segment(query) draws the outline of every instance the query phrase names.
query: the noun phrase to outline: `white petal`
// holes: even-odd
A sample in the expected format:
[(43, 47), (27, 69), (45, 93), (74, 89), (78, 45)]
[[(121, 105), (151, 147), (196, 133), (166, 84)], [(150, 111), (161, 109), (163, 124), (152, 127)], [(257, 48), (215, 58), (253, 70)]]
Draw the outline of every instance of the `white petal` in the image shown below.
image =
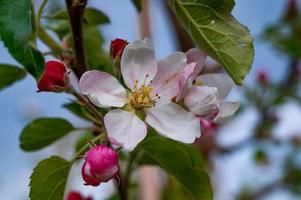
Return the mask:
[(97, 106), (102, 107), (108, 107), (112, 106), (117, 107), (122, 107), (126, 102), (126, 91), (116, 78), (109, 74), (108, 73), (95, 70), (91, 70), (84, 73), (81, 78), (79, 83), (81, 92), (86, 95), (90, 100), (93, 103)]
[(201, 86), (194, 86), (189, 89), (187, 94), (185, 97), (184, 102), (188, 109), (194, 113), (196, 115), (200, 116), (204, 116), (212, 114), (212, 113), (217, 111), (218, 102), (217, 95), (217, 88), (213, 87)]
[(225, 74), (217, 74), (211, 73), (213, 74), (206, 74), (198, 76), (196, 80), (202, 81), (203, 82), (205, 86), (215, 87), (218, 88), (218, 98), (221, 100), (225, 99), (226, 97), (230, 92), (234, 84), (233, 80), (227, 75)]
[(191, 79), (194, 80), (199, 75), (202, 70), (204, 66), (204, 63), (206, 59), (207, 55), (206, 53), (196, 48), (193, 48), (186, 52), (187, 60), (188, 65), (189, 63), (196, 62), (197, 64), (197, 65), (192, 75), (191, 74)]
[(145, 121), (151, 126), (160, 134), (166, 137), (185, 143), (193, 143), (196, 138), (200, 137), (201, 133), (199, 120), (190, 112), (188, 112), (178, 105), (174, 103), (170, 103), (164, 105), (156, 106), (150, 109), (146, 110), (147, 115)]
[(214, 119), (214, 122), (219, 123), (219, 124), (224, 123), (231, 118), (233, 114), (237, 111), (240, 105), (240, 103), (238, 102), (222, 102), (219, 106), (218, 110), (218, 114), (217, 115)]
[(111, 111), (105, 115), (104, 120), (105, 126), (108, 133), (108, 137), (121, 144), (122, 144), (125, 149), (130, 151), (134, 149), (137, 145), (140, 142), (144, 139), (147, 133), (147, 128), (145, 123), (132, 112), (128, 112), (120, 109), (116, 109)]
[(168, 102), (179, 93), (179, 86), (178, 82), (179, 76), (182, 70), (185, 68), (187, 60), (185, 54), (181, 52), (176, 52), (161, 60), (158, 63), (158, 70), (157, 74), (151, 84), (154, 88), (152, 95), (155, 95), (157, 92), (160, 97), (161, 97), (160, 100)]
[(145, 81), (145, 85), (148, 85), (155, 76), (157, 72), (157, 63), (155, 57), (154, 50), (150, 40), (146, 38), (146, 39), (142, 40), (138, 40), (131, 43), (126, 46), (122, 55), (121, 62), (121, 71), (126, 85), (131, 89), (132, 89), (136, 81), (138, 81), (138, 89)]

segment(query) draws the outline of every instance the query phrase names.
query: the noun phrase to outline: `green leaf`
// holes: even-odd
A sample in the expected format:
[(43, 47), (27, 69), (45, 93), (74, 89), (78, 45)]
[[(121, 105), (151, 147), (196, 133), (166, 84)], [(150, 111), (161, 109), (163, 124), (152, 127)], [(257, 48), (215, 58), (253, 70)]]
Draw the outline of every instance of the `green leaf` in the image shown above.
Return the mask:
[[(86, 10), (85, 8), (84, 18), (84, 22), (89, 25), (96, 25), (105, 24), (110, 22), (109, 18), (101, 11), (94, 8), (87, 8)], [(68, 14), (67, 10), (62, 10), (58, 11), (50, 16), (45, 16), (43, 17), (47, 19), (64, 20), (68, 20), (69, 17)]]
[(104, 42), (103, 36), (101, 34), (98, 28), (94, 26), (85, 26), (84, 29), (84, 41), (87, 58), (89, 66), (93, 69), (95, 69), (108, 72), (108, 73), (112, 73), (113, 71), (113, 66), (110, 59), (109, 55), (104, 51), (102, 47)]
[(35, 120), (26, 126), (23, 130), (20, 137), (20, 145), (23, 150), (28, 151), (32, 151), (41, 149), (49, 145), (67, 134), (73, 130), (74, 130), (74, 128), (67, 120), (59, 118), (40, 118)]
[(31, 176), (30, 187), (30, 200), (62, 200), (64, 196), (64, 193), (68, 176), (71, 166), (69, 162), (57, 156), (53, 156), (49, 158), (41, 161), (35, 168)]
[(18, 67), (12, 65), (6, 64), (0, 64), (0, 90), (11, 85), (16, 82), (22, 79), (26, 76), (26, 71)]
[(147, 164), (153, 164), (158, 165), (172, 175), (193, 195), (195, 199), (202, 200), (210, 200), (213, 198), (211, 186), (208, 174), (204, 170), (204, 165), (202, 159), (200, 155), (194, 147), (170, 140), (162, 137), (158, 135), (151, 135), (142, 142), (139, 146), (139, 152), (141, 152), (137, 160), (140, 165)]
[(52, 20), (48, 22), (45, 27), (46, 28), (50, 30), (51, 30), (56, 33), (59, 38), (62, 39), (67, 35), (69, 34), (70, 30), (70, 26), (68, 21), (66, 20)]
[(25, 67), (27, 71), (37, 79), (40, 77), (44, 70), (44, 60), (43, 56), (33, 45), (35, 41), (35, 33), (36, 31), (34, 26), (35, 24), (31, 1), (32, 0), (0, 0), (0, 30), (1, 40), (2, 40), (12, 56), (20, 63)]
[(98, 25), (103, 24), (110, 23), (110, 21), (107, 15), (106, 15), (101, 11), (94, 8), (89, 8), (85, 10), (84, 17), (84, 22), (89, 25)]
[(131, 0), (138, 12), (140, 12), (142, 9), (142, 1), (140, 0)]
[(207, 52), (210, 56), (218, 61), (222, 65), (237, 84), (242, 84), (244, 78), (248, 73), (252, 65), (254, 54), (253, 43), (253, 39), (249, 33), (248, 29), (237, 21), (231, 14), (231, 12), (234, 6), (234, 0), (168, 0), (170, 5), (173, 9), (178, 17), (182, 22), (186, 29), (201, 49)]

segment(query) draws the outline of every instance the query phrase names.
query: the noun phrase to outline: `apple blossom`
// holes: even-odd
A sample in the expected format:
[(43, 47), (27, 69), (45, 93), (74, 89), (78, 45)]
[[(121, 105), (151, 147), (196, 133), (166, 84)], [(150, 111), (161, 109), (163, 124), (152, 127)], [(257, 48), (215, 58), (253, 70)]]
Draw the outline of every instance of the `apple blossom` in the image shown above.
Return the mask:
[(118, 155), (114, 150), (109, 147), (105, 145), (100, 145), (90, 149), (86, 154), (86, 160), (82, 168), (82, 174), (83, 178), (86, 183), (86, 185), (98, 186), (101, 182), (107, 182), (117, 174), (119, 169), (118, 164)]
[(56, 92), (61, 92), (66, 88), (68, 84), (67, 75), (67, 70), (66, 66), (62, 63), (57, 61), (47, 61), (45, 65), (45, 69), (43, 74), (42, 74), (41, 78), (38, 82), (38, 87), (39, 91)]
[[(204, 74), (198, 76), (203, 66), (206, 57), (204, 53), (196, 49), (192, 49), (186, 53), (187, 59), (187, 65), (180, 75), (179, 82), (182, 86), (177, 97), (177, 101), (183, 100), (186, 107), (197, 116), (199, 117), (202, 124), (204, 126), (203, 120), (206, 119), (211, 123), (223, 123), (236, 112), (239, 106), (239, 102), (229, 102), (224, 100), (230, 92), (234, 84), (231, 78), (224, 74)], [(191, 63), (197, 63), (197, 67), (193, 68), (191, 67)]]
[(81, 77), (80, 84), (81, 92), (89, 98), (91, 102), (100, 107), (118, 107), (110, 111), (104, 116), (104, 121), (107, 132), (110, 139), (120, 144), (127, 150), (133, 150), (139, 142), (143, 140), (147, 133), (147, 126), (145, 122), (154, 128), (160, 134), (169, 138), (186, 143), (193, 143), (196, 138), (200, 137), (200, 126), (197, 118), (190, 112), (188, 112), (180, 106), (170, 101), (178, 94), (180, 87), (178, 80), (182, 70), (184, 70), (187, 62), (185, 54), (181, 52), (176, 52), (165, 58), (157, 62), (155, 58), (153, 47), (149, 39), (145, 39), (132, 42), (125, 47), (121, 60), (121, 71), (125, 84), (128, 88), (128, 90), (121, 85), (116, 78), (109, 74), (104, 72), (92, 70), (87, 72)]

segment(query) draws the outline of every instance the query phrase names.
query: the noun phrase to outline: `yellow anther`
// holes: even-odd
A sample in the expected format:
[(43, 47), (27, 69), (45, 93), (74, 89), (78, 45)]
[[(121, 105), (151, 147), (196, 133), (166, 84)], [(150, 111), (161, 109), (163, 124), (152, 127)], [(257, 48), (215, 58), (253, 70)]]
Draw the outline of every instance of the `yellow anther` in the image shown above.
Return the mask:
[(130, 94), (129, 96), (130, 104), (136, 109), (140, 109), (144, 107), (149, 107), (153, 106), (153, 101), (151, 97), (151, 93), (153, 90), (154, 89), (153, 86), (148, 86), (142, 85), (138, 90), (138, 85), (137, 87), (138, 81), (135, 81), (135, 84), (132, 90), (131, 96)]
[(201, 80), (196, 80), (194, 84), (196, 86), (203, 86), (204, 84), (205, 83)]

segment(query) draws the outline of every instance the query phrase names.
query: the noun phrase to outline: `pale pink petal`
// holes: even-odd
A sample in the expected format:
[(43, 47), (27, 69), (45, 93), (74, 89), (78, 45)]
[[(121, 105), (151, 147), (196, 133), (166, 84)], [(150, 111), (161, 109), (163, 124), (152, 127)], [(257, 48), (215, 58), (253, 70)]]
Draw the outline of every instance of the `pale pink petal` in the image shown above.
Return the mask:
[(140, 88), (142, 84), (148, 85), (155, 76), (157, 72), (157, 63), (155, 57), (154, 50), (150, 40), (146, 38), (146, 39), (142, 40), (138, 40), (131, 43), (126, 46), (122, 55), (121, 62), (121, 71), (126, 85), (131, 89), (132, 89), (135, 84), (135, 81), (138, 81), (137, 87)]
[(196, 115), (201, 116), (206, 116), (216, 112), (218, 104), (217, 93), (217, 88), (213, 87), (201, 86), (194, 86), (189, 89), (187, 94), (185, 97), (184, 102), (188, 109)]
[(170, 100), (178, 94), (179, 90), (179, 86), (178, 82), (179, 76), (181, 71), (185, 68), (187, 60), (185, 54), (181, 52), (176, 52), (161, 60), (158, 63), (158, 70), (157, 74), (151, 84), (154, 88), (153, 92), (152, 90), (152, 95), (158, 94), (161, 97), (160, 100), (169, 102)]
[(214, 87), (218, 88), (218, 98), (221, 100), (225, 99), (226, 97), (230, 92), (234, 84), (233, 80), (226, 74), (223, 74), (213, 73), (211, 74), (205, 74), (198, 76), (196, 80), (199, 81), (204, 82), (202, 83), (206, 86)]
[(118, 107), (123, 107), (126, 102), (126, 91), (116, 78), (109, 74), (108, 73), (95, 70), (91, 70), (84, 73), (81, 78), (79, 83), (81, 92), (88, 97), (91, 101), (93, 103), (97, 106), (102, 107), (111, 107), (109, 106)]
[(184, 98), (184, 97), (187, 93), (189, 85), (189, 79), (194, 71), (196, 67), (196, 63), (190, 63), (181, 71), (178, 82), (179, 86), (179, 91), (176, 100), (176, 102), (178, 102)]
[(239, 109), (240, 103), (238, 102), (221, 102), (218, 109), (218, 112), (217, 116), (214, 118), (214, 122), (219, 123), (219, 124), (224, 123), (232, 117), (235, 112)]
[(194, 80), (199, 75), (202, 70), (204, 66), (204, 63), (206, 59), (207, 54), (204, 52), (196, 48), (193, 48), (186, 52), (187, 60), (188, 65), (189, 63), (196, 62), (197, 64), (197, 65), (194, 71), (191, 76), (191, 79)]
[(107, 131), (108, 135), (109, 138), (119, 143), (120, 144), (122, 144), (125, 149), (130, 151), (134, 149), (137, 145), (140, 142), (144, 139), (147, 133), (147, 129), (146, 125), (141, 119), (136, 116), (134, 112), (129, 112), (119, 109), (115, 109), (106, 114), (104, 118), (105, 127)]
[(196, 138), (200, 137), (201, 133), (199, 120), (190, 112), (187, 111), (178, 105), (174, 103), (171, 103), (163, 105), (157, 106), (149, 109), (144, 109), (147, 114), (145, 121), (151, 126), (160, 134), (166, 137), (185, 143), (193, 143)]

